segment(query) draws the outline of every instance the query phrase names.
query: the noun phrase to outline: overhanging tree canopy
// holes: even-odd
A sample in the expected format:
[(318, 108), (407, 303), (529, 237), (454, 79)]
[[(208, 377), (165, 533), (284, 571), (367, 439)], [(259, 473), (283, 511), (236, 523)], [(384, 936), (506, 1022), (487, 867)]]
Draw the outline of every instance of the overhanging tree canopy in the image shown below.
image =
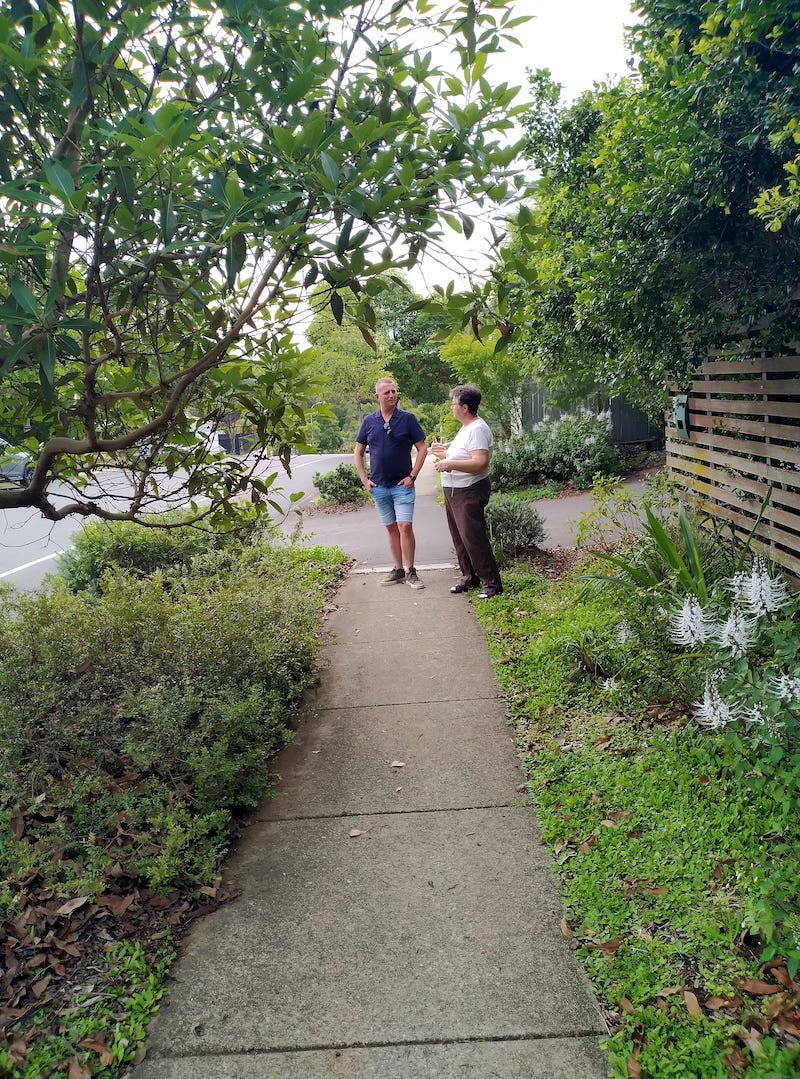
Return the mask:
[[(72, 512), (115, 519), (140, 515), (165, 492), (153, 469), (157, 460), (191, 496), (201, 491), (211, 499), (209, 512), (230, 512), (234, 497), (252, 483), (256, 498), (269, 496), (270, 479), (253, 480), (245, 466), (212, 462), (193, 438), (193, 422), (236, 410), (286, 461), (314, 388), (290, 334), (306, 289), (324, 282), (335, 318), (342, 318), (345, 287), (358, 297), (352, 310), (367, 334), (374, 315), (372, 299), (400, 244), (409, 266), (437, 236), (441, 212), (456, 212), (473, 200), (505, 198), (515, 151), (502, 143), (511, 122), (513, 89), (489, 87), (482, 70), (516, 23), (503, 0), (456, 0), (445, 5), (424, 0), (205, 2), (11, 0), (0, 7), (0, 219), (0, 433), (18, 445), (28, 430), (38, 463), (27, 488), (0, 490), (0, 507), (33, 506), (53, 520)], [(125, 466), (131, 485), (117, 494), (104, 481), (106, 465)], [(443, 70), (428, 46), (438, 45), (458, 60), (458, 76)]]
[(533, 80), (535, 104), (528, 117), (529, 151), (542, 177), (533, 202), (519, 213), (517, 239), (499, 273), (512, 296), (513, 319), (520, 328), (513, 346), (538, 380), (579, 396), (593, 385), (626, 395), (654, 411), (662, 406), (665, 377), (686, 377), (711, 347), (745, 338), (754, 349), (783, 347), (800, 333), (800, 312), (796, 300), (800, 263), (797, 222), (788, 209), (791, 193), (775, 186), (782, 180), (800, 105), (798, 70), (799, 25), (794, 10), (776, 0), (643, 0), (637, 7), (644, 19), (631, 38), (637, 60), (637, 77), (592, 90), (567, 109), (559, 108), (552, 83), (540, 73)]

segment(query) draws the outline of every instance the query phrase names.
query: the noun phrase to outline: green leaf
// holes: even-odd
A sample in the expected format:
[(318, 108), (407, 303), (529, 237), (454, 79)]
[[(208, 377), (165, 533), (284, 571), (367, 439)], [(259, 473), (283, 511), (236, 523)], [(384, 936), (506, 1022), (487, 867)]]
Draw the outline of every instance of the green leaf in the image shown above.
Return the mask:
[(11, 282), (10, 289), (13, 296), (23, 311), (32, 316), (38, 317), (39, 313), (39, 304), (35, 296), (25, 283), (18, 278), (14, 278)]
[(321, 151), (320, 158), (324, 173), (334, 186), (338, 185), (341, 175), (339, 167), (332, 157), (326, 151)]
[(343, 318), (344, 306), (342, 299), (338, 292), (331, 292), (330, 301), (330, 305), (333, 316), (337, 324), (341, 326)]
[(226, 282), (229, 290), (235, 285), (238, 274), (244, 265), (247, 253), (247, 244), (244, 234), (236, 232), (228, 241), (226, 247)]
[(114, 170), (114, 186), (122, 202), (128, 210), (133, 211), (135, 207), (135, 190), (133, 174), (132, 170), (124, 165)]
[(42, 385), (47, 387), (48, 392), (53, 389), (55, 381), (55, 374), (56, 352), (53, 340), (49, 337), (45, 337), (37, 349), (37, 356), (39, 363), (40, 374)]
[(51, 188), (61, 195), (69, 202), (75, 194), (75, 186), (73, 178), (69, 172), (58, 162), (51, 159), (45, 159), (42, 164), (43, 169)]

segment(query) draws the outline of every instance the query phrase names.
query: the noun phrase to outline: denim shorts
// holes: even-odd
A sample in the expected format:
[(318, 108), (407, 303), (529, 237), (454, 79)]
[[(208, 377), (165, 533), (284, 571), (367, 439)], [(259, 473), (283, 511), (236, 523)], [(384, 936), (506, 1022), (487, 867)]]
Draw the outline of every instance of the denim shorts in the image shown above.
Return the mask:
[(381, 523), (387, 526), (400, 522), (412, 522), (415, 502), (415, 486), (407, 487), (402, 484), (392, 486), (380, 485), (373, 487), (371, 492), (376, 505)]

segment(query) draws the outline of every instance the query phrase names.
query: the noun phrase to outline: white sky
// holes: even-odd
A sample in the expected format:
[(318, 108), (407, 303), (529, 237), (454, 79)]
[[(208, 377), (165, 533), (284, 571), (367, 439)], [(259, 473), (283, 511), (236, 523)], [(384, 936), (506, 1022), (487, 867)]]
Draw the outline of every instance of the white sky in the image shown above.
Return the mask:
[[(562, 100), (569, 102), (596, 83), (630, 73), (627, 63), (629, 55), (624, 42), (624, 28), (636, 22), (629, 0), (514, 0), (509, 5), (516, 15), (532, 16), (531, 20), (514, 31), (522, 46), (511, 46), (487, 69), (487, 77), (494, 82), (503, 81), (523, 87), (516, 101), (523, 102), (527, 99), (526, 69), (549, 68), (555, 81), (562, 84)], [(448, 234), (448, 247), (475, 270), (485, 266), (491, 257), (486, 250), (488, 231), (477, 227), (469, 243), (457, 234)], [(413, 286), (424, 295), (433, 284), (446, 285), (455, 275), (454, 270), (443, 267), (430, 257), (426, 257), (421, 267), (408, 274)]]

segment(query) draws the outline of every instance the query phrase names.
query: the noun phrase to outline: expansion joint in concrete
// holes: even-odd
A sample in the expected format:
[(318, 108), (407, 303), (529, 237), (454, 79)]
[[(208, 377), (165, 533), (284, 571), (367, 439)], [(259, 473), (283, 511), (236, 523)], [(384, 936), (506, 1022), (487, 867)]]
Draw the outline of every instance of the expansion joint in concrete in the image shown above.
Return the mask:
[(350, 810), (324, 814), (295, 815), (281, 818), (255, 816), (254, 819), (261, 823), (287, 823), (301, 821), (328, 820), (348, 818), (381, 817), (388, 817), (419, 814), (448, 814), (487, 810), (524, 809), (532, 811), (533, 806), (512, 801), (449, 807), (405, 808), (401, 809), (356, 811)]
[(215, 1057), (234, 1056), (265, 1056), (283, 1054), (299, 1054), (309, 1052), (332, 1052), (354, 1050), (460, 1045), (505, 1044), (524, 1042), (544, 1042), (552, 1040), (574, 1040), (599, 1037), (596, 1029), (587, 1028), (570, 1031), (541, 1031), (499, 1036), (483, 1035), (457, 1038), (390, 1040), (367, 1040), (351, 1042), (325, 1042), (303, 1045), (284, 1045), (280, 1046), (239, 1048), (228, 1053), (215, 1049), (206, 1050), (199, 1048), (185, 1053), (149, 1054), (147, 1060)]

